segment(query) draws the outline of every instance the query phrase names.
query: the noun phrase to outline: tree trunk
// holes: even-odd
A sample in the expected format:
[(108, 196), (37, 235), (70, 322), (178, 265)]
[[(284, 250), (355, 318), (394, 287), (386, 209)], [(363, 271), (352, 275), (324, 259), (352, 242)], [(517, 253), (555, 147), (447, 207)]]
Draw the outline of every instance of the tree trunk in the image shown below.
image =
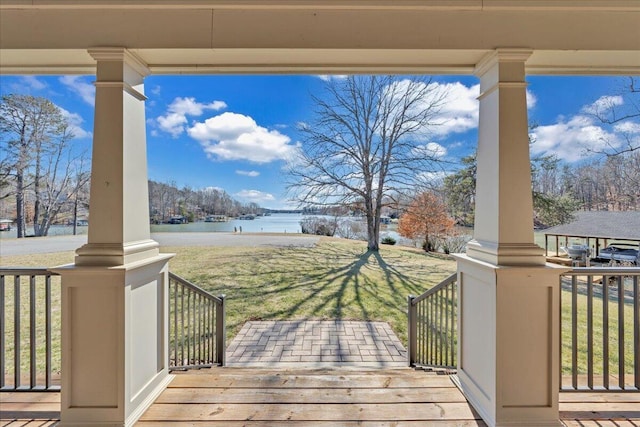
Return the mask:
[(367, 216), (367, 222), (368, 250), (371, 251), (379, 251), (378, 233), (376, 232), (375, 221), (375, 217), (368, 213)]
[(367, 219), (368, 250), (373, 251), (379, 251), (380, 231), (380, 222), (381, 206), (381, 202), (377, 200), (374, 205), (372, 201), (367, 203)]
[(78, 196), (76, 192), (75, 201), (74, 199), (73, 219), (73, 235), (77, 235), (77, 221), (78, 201)]
[(36, 156), (36, 160), (34, 182), (34, 189), (35, 197), (33, 218), (34, 232), (34, 236), (43, 236), (40, 222), (40, 212), (42, 196), (40, 190), (41, 175), (40, 171), (41, 165), (41, 143), (37, 144)]
[(17, 219), (16, 217), (17, 227), (17, 237), (22, 239), (25, 235), (25, 230), (26, 226), (25, 217), (24, 185), (23, 171), (19, 170), (16, 175), (16, 211)]

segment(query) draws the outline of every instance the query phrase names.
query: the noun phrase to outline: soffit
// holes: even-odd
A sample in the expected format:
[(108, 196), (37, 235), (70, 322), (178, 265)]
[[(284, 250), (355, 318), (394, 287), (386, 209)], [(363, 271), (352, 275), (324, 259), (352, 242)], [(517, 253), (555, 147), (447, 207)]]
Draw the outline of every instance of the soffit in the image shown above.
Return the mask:
[(126, 47), (146, 62), (153, 73), (347, 73), (370, 72), (468, 74), (487, 53), (496, 48), (526, 48), (534, 51), (527, 63), (527, 72), (534, 74), (640, 74), (640, 0), (576, 1), (506, 0), (462, 1), (379, 1), (367, 0), (335, 1), (196, 1), (174, 2), (34, 1), (7, 0), (0, 2), (0, 72), (7, 74), (40, 73), (94, 73), (95, 63), (85, 50), (97, 47)]

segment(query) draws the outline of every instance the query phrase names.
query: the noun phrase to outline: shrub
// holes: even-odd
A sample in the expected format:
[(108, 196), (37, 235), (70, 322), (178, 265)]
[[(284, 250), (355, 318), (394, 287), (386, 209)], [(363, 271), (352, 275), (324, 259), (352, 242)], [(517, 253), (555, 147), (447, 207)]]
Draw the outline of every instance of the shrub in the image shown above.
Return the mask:
[(333, 221), (326, 218), (310, 217), (304, 219), (300, 222), (301, 228), (303, 234), (309, 234), (329, 236), (334, 236), (336, 231), (337, 225), (336, 221)]
[(384, 237), (381, 241), (382, 244), (390, 245), (394, 245), (396, 244), (396, 240), (392, 237), (388, 236), (386, 237)]

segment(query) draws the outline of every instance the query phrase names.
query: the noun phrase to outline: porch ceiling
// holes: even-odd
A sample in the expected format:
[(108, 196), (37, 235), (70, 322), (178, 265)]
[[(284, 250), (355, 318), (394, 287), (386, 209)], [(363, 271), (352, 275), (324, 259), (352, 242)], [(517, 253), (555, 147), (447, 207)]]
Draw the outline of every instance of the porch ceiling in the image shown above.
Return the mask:
[(524, 48), (534, 51), (526, 65), (529, 74), (640, 74), (640, 0), (392, 0), (247, 0), (241, 1), (191, 0), (178, 3), (163, 1), (44, 1), (0, 0), (0, 73), (7, 74), (91, 74), (95, 72), (95, 62), (86, 49), (98, 47), (127, 47), (149, 65), (154, 74), (205, 73), (347, 73), (370, 72), (469, 74), (486, 54), (496, 48)]

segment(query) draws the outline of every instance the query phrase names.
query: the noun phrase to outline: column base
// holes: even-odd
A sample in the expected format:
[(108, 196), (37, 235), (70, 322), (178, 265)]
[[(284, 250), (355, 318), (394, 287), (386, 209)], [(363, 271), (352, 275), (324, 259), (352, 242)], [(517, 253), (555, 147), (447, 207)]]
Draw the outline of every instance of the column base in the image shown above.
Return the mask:
[(458, 262), (458, 299), (459, 303), (458, 344), (458, 380), (463, 393), (489, 426), (560, 426), (558, 405), (559, 381), (559, 275), (568, 268), (551, 266), (498, 266), (463, 255), (455, 255)]
[(172, 379), (168, 372), (168, 261), (174, 254), (162, 254), (157, 256), (118, 266), (93, 266), (71, 265), (51, 269), (62, 276), (62, 349), (61, 426), (132, 426)]
[(503, 243), (499, 244), (491, 242), (473, 239), (467, 245), (467, 255), (472, 258), (486, 262), (494, 265), (513, 266), (543, 266), (547, 263), (544, 254), (544, 250), (535, 244), (528, 244), (520, 243), (516, 244), (510, 243)]
[(75, 266), (119, 266), (128, 264), (154, 257), (159, 256), (159, 244), (153, 240), (149, 239), (145, 240), (123, 243), (88, 243), (76, 250)]

